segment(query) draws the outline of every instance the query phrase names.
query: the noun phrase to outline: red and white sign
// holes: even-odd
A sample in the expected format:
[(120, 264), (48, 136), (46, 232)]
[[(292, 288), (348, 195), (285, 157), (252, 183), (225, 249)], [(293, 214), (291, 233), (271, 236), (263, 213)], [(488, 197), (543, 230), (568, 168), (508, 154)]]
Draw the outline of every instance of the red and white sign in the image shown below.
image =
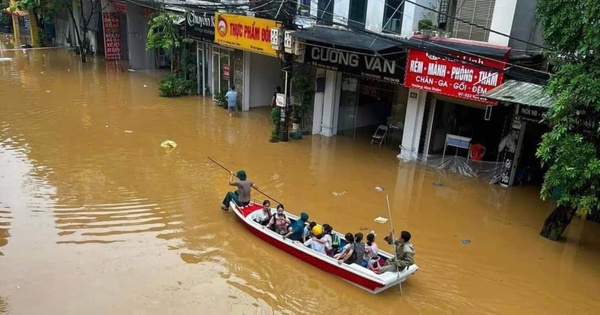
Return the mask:
[(107, 61), (121, 60), (121, 45), (120, 22), (118, 13), (103, 12), (102, 15), (104, 35), (105, 59)]
[[(409, 88), (424, 90), (430, 92), (496, 106), (497, 102), (484, 99), (478, 96), (502, 84), (504, 76), (503, 70), (505, 66), (505, 62), (486, 58), (449, 53), (447, 54), (455, 58), (441, 57), (433, 55), (421, 50), (410, 49), (407, 60), (405, 80), (404, 85)], [(473, 64), (479, 64), (483, 67), (479, 67)]]
[(114, 0), (110, 1), (110, 2), (115, 11), (116, 11), (122, 14), (127, 14), (127, 6), (125, 2), (126, 1)]
[(223, 67), (223, 80), (225, 81), (229, 81), (230, 79), (230, 68), (228, 64), (224, 64)]

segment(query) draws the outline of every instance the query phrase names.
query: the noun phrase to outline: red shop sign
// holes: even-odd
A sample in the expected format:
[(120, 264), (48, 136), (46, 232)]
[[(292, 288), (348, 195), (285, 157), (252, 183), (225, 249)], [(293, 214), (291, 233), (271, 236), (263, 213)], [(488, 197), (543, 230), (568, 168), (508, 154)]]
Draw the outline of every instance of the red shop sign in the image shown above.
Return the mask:
[(104, 37), (105, 53), (105, 60), (108, 61), (121, 60), (121, 41), (119, 13), (115, 13), (103, 12), (102, 16), (103, 24)]
[[(492, 105), (496, 105), (498, 101), (492, 101), (481, 98), (478, 96), (502, 84), (504, 75), (502, 71), (505, 67), (505, 63), (501, 61), (485, 58), (447, 53), (455, 58), (440, 57), (433, 55), (421, 50), (410, 49), (408, 54), (405, 79), (404, 85), (409, 88), (424, 90), (430, 92)], [(477, 67), (474, 63), (483, 65), (483, 67)]]
[(224, 64), (223, 67), (223, 80), (228, 81), (230, 80), (230, 68), (228, 64)]

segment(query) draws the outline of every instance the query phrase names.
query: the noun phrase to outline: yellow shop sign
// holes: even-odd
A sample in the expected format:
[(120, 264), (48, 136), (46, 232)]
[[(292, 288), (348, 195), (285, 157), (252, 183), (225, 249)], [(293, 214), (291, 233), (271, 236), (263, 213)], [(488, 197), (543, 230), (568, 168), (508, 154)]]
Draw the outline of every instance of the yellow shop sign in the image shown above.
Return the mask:
[(215, 13), (215, 42), (221, 45), (249, 51), (277, 57), (277, 52), (271, 47), (271, 28), (282, 26), (279, 22), (271, 20), (245, 16), (231, 14)]

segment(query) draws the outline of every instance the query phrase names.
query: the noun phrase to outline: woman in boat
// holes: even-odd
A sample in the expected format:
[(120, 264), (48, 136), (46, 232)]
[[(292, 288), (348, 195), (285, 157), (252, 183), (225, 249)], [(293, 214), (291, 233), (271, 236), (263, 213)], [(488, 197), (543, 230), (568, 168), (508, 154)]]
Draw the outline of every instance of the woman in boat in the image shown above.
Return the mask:
[(378, 268), (379, 266), (378, 262), (379, 260), (378, 251), (378, 247), (375, 241), (375, 236), (376, 236), (373, 231), (367, 235), (367, 241), (365, 249), (365, 255), (364, 259), (366, 260), (368, 269)]
[(271, 219), (271, 215), (270, 202), (269, 200), (264, 200), (263, 203), (263, 209), (259, 211), (254, 211), (251, 216), (251, 219), (256, 222), (264, 226), (268, 225)]
[[(245, 170), (239, 170), (235, 175), (232, 171), (230, 174), (229, 185), (237, 187), (237, 190), (233, 192), (228, 192), (223, 200), (223, 204), (221, 208), (224, 212), (229, 210), (230, 202), (233, 200), (235, 204), (241, 207), (245, 207), (250, 203), (251, 199), (251, 192), (252, 188), (259, 189), (252, 181), (247, 180), (247, 176)], [(239, 181), (234, 181), (234, 176), (238, 177)]]
[(356, 259), (356, 253), (354, 250), (354, 235), (351, 233), (346, 233), (345, 236), (346, 244), (343, 249), (342, 253), (336, 254), (333, 258), (337, 259), (339, 264), (345, 263), (349, 264), (353, 263)]
[(363, 234), (359, 232), (359, 233), (355, 234), (355, 244), (354, 249), (356, 254), (356, 258), (353, 262), (359, 265), (364, 266), (366, 267), (367, 263), (368, 262), (364, 261), (364, 256), (366, 251), (365, 249), (365, 245), (362, 241), (364, 236), (363, 235)]
[(288, 233), (289, 226), (290, 224), (290, 220), (285, 216), (284, 211), (284, 207), (281, 203), (277, 207), (277, 211), (275, 215), (272, 216), (268, 224), (267, 223), (267, 228), (271, 228), (272, 229), (276, 232), (281, 235), (284, 235)]

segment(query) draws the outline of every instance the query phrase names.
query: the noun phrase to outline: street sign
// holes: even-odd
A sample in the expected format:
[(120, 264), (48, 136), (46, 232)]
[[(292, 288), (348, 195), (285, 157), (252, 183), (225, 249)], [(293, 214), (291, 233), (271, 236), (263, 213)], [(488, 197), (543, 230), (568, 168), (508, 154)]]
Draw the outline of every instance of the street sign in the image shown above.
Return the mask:
[(276, 106), (281, 107), (286, 107), (286, 105), (285, 94), (281, 93), (277, 93), (276, 96)]

